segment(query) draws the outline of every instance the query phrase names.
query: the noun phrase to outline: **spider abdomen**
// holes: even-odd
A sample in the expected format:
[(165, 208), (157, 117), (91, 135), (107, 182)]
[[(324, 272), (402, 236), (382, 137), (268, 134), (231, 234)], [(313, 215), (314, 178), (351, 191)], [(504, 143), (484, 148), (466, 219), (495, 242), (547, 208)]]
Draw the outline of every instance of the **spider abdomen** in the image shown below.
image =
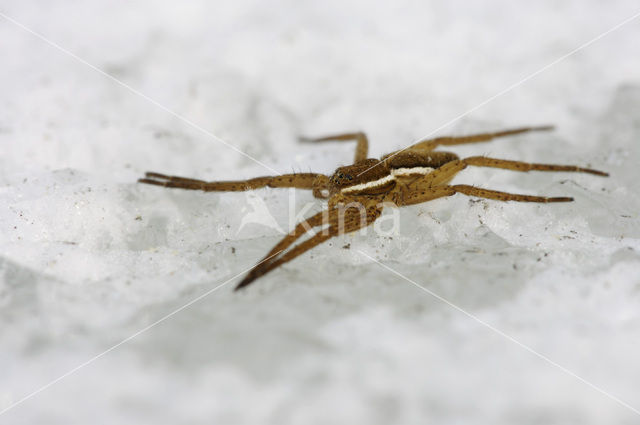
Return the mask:
[(409, 150), (394, 154), (386, 155), (383, 159), (390, 169), (410, 168), (421, 167), (428, 167), (434, 169), (438, 168), (447, 163), (460, 158), (455, 153), (449, 152), (420, 151)]

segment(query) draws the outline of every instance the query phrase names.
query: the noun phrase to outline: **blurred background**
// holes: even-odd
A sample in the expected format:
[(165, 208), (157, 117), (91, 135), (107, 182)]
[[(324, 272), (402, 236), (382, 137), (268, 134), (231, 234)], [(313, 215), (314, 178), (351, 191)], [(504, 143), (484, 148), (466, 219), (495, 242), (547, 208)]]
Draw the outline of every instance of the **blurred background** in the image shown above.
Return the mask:
[[(640, 309), (640, 192), (637, 187), (640, 127), (640, 7), (635, 1), (422, 1), (236, 1), (68, 1), (0, 1), (0, 225), (0, 423), (271, 423), (487, 423), (638, 423)], [(328, 173), (352, 160), (353, 144), (299, 145), (296, 137), (362, 130), (369, 135), (371, 156), (377, 157), (423, 138), (543, 124), (555, 124), (557, 130), (455, 149), (460, 154), (590, 166), (610, 172), (611, 178), (566, 174), (526, 175), (486, 169), (468, 169), (455, 181), (513, 192), (575, 197), (573, 205), (519, 205), (454, 197), (400, 210), (401, 228), (396, 237), (344, 236), (275, 271), (241, 294), (231, 288), (281, 237), (275, 228), (240, 224), (252, 206), (252, 195), (188, 193), (137, 185), (135, 180), (150, 170), (211, 180), (224, 180), (295, 171)], [(292, 210), (315, 201), (310, 213), (324, 207), (309, 194), (268, 189), (256, 193), (282, 228), (287, 230)], [(440, 295), (463, 312), (414, 285)]]

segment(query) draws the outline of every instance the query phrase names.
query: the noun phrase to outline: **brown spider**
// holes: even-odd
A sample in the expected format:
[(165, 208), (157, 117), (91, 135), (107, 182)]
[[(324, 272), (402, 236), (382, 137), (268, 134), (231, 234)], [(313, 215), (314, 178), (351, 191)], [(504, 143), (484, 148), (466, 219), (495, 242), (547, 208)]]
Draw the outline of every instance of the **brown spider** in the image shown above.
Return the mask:
[[(300, 138), (305, 142), (340, 141), (357, 140), (354, 164), (338, 168), (331, 177), (315, 173), (299, 173), (260, 177), (239, 181), (224, 181), (210, 182), (149, 172), (138, 182), (173, 188), (208, 191), (243, 191), (267, 187), (286, 187), (312, 190), (313, 195), (318, 198), (328, 199), (328, 209), (314, 215), (300, 223), (288, 234), (257, 264), (252, 268), (244, 279), (236, 286), (236, 290), (246, 286), (268, 272), (335, 236), (355, 231), (371, 224), (380, 216), (384, 205), (404, 206), (416, 204), (459, 193), (472, 196), (503, 201), (536, 202), (544, 203), (574, 201), (569, 197), (545, 197), (508, 193), (465, 185), (448, 185), (454, 176), (469, 165), (506, 169), (523, 172), (532, 170), (545, 171), (583, 172), (608, 177), (606, 172), (576, 166), (530, 163), (477, 156), (461, 159), (454, 153), (433, 151), (439, 146), (444, 146), (484, 142), (495, 138), (535, 131), (552, 130), (551, 126), (523, 128), (458, 137), (442, 137), (420, 141), (407, 148), (384, 156), (380, 159), (367, 159), (368, 139), (364, 133), (351, 133), (311, 139)], [(323, 228), (295, 246), (291, 246), (312, 228)]]

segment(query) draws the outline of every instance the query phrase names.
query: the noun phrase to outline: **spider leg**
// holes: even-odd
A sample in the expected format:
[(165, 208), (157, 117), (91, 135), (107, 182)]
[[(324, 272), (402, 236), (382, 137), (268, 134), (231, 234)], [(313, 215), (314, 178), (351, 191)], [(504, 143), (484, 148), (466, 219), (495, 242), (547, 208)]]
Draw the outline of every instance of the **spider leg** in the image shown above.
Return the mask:
[(515, 194), (493, 190), (480, 188), (468, 185), (453, 185), (451, 186), (421, 187), (416, 190), (403, 195), (397, 202), (399, 206), (404, 206), (417, 204), (433, 200), (442, 197), (451, 196), (457, 193), (483, 198), (504, 201), (533, 202), (541, 203), (564, 202), (570, 202), (574, 199), (570, 197), (545, 197), (521, 194)]
[(262, 260), (261, 263), (281, 253), (288, 248), (298, 239), (304, 235), (310, 230), (315, 227), (322, 225), (324, 220), (328, 219), (330, 223), (333, 220), (337, 217), (337, 208), (320, 212), (300, 222), (277, 244), (272, 248)]
[[(300, 222), (282, 239), (270, 250), (267, 254), (248, 274), (246, 278), (234, 289), (237, 290), (247, 285), (257, 278), (271, 269), (266, 267), (274, 261), (298, 239), (304, 235), (313, 228), (321, 225), (326, 222), (331, 223), (337, 219), (338, 208), (333, 208), (329, 210), (322, 211)], [(261, 275), (260, 270), (266, 270)]]
[(300, 137), (298, 141), (305, 142), (313, 142), (311, 143), (329, 141), (345, 141), (356, 140), (357, 142), (354, 160), (354, 164), (367, 158), (368, 152), (368, 140), (366, 135), (362, 132), (357, 132), (355, 133), (350, 133), (333, 135), (317, 138)]
[(206, 192), (213, 191), (245, 191), (264, 187), (285, 188), (287, 187), (314, 190), (314, 196), (317, 190), (321, 190), (323, 186), (328, 184), (328, 177), (321, 174), (313, 173), (307, 173), (285, 174), (278, 176), (272, 176), (258, 177), (246, 180), (232, 181), (219, 181), (209, 182), (201, 180), (175, 176), (171, 176), (153, 172), (147, 172), (144, 178), (139, 179), (138, 182), (148, 184), (172, 188), (177, 188), (191, 190), (201, 190)]
[(275, 246), (265, 258), (254, 267), (240, 283), (236, 286), (235, 290), (238, 290), (249, 285), (255, 280), (272, 270), (292, 260), (300, 255), (333, 237), (358, 230), (371, 224), (380, 216), (382, 210), (377, 207), (366, 209), (366, 216), (362, 218), (359, 212), (347, 211), (344, 217), (344, 221), (340, 222), (338, 215), (339, 208), (330, 210), (329, 223), (329, 228), (319, 232), (310, 238), (302, 242), (285, 252), (285, 249), (303, 234), (298, 230), (299, 224), (294, 231), (285, 237), (280, 243)]
[(315, 235), (309, 239), (297, 245), (285, 254), (277, 252), (273, 254), (265, 260), (257, 264), (254, 268), (250, 270), (246, 277), (235, 287), (235, 291), (239, 290), (247, 286), (260, 277), (279, 266), (289, 261), (307, 251), (336, 235), (331, 232), (323, 233), (322, 232)]
[(453, 189), (457, 193), (461, 193), (470, 196), (474, 196), (478, 197), (503, 201), (532, 202), (542, 203), (563, 202), (570, 202), (574, 199), (570, 197), (545, 197), (519, 194), (515, 194), (504, 192), (480, 188), (468, 185), (453, 185), (446, 187)]
[(453, 160), (446, 163), (425, 176), (420, 182), (425, 182), (429, 186), (433, 187), (449, 183), (457, 173), (465, 169), (468, 165), (486, 167), (506, 169), (516, 171), (524, 172), (533, 171), (564, 172), (582, 172), (602, 176), (608, 176), (608, 173), (597, 170), (570, 165), (563, 165), (532, 163), (476, 156), (460, 160), (460, 159)]
[(432, 139), (421, 140), (407, 149), (414, 149), (430, 151), (439, 146), (445, 146), (485, 142), (486, 142), (496, 138), (503, 137), (535, 131), (548, 131), (553, 129), (553, 126), (541, 126), (537, 127), (527, 127), (505, 130), (496, 132), (486, 133), (455, 137), (440, 137)]
[(429, 201), (443, 197), (455, 195), (456, 191), (448, 186), (442, 186), (430, 187), (423, 182), (420, 182), (415, 189), (403, 194), (394, 201), (399, 206), (405, 206), (423, 203)]
[(608, 176), (608, 173), (592, 169), (569, 165), (542, 164), (491, 158), (479, 156), (471, 157), (462, 160), (465, 164), (483, 167), (499, 168), (522, 172), (526, 172), (534, 170), (539, 171), (566, 172), (581, 172), (593, 174), (601, 176)]
[(434, 187), (446, 184), (453, 179), (456, 174), (466, 168), (467, 165), (461, 160), (457, 159), (449, 162), (436, 169), (432, 172), (426, 175), (421, 181), (429, 187)]

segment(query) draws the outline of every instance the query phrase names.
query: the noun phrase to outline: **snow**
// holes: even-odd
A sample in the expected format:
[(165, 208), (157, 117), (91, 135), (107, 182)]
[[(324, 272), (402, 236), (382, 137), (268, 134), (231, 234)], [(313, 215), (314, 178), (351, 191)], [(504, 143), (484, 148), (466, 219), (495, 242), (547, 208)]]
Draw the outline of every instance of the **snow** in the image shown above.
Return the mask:
[[(1, 3), (0, 10), (0, 179), (0, 424), (48, 423), (385, 424), (638, 423), (640, 383), (640, 190), (636, 181), (640, 157), (640, 56), (636, 54), (640, 20), (631, 21), (540, 73), (532, 74), (639, 12), (633, 1), (507, 2), (428, 1), (226, 2), (69, 1)], [(502, 158), (582, 165), (611, 172), (610, 178), (568, 173), (521, 173), (467, 168), (455, 181), (511, 192), (574, 197), (574, 203), (542, 205), (479, 201), (460, 195), (394, 211), (399, 226), (392, 231), (341, 236), (235, 293), (232, 286), (273, 246), (298, 215), (310, 215), (324, 207), (308, 193), (271, 189), (248, 193), (192, 193), (135, 184), (146, 170), (216, 180), (310, 170), (327, 173), (352, 159), (353, 143), (297, 144), (296, 137), (362, 130), (369, 135), (372, 156), (380, 156), (428, 135), (462, 134), (520, 126), (556, 124), (556, 132), (530, 134), (454, 150), (462, 156), (485, 154)]]

